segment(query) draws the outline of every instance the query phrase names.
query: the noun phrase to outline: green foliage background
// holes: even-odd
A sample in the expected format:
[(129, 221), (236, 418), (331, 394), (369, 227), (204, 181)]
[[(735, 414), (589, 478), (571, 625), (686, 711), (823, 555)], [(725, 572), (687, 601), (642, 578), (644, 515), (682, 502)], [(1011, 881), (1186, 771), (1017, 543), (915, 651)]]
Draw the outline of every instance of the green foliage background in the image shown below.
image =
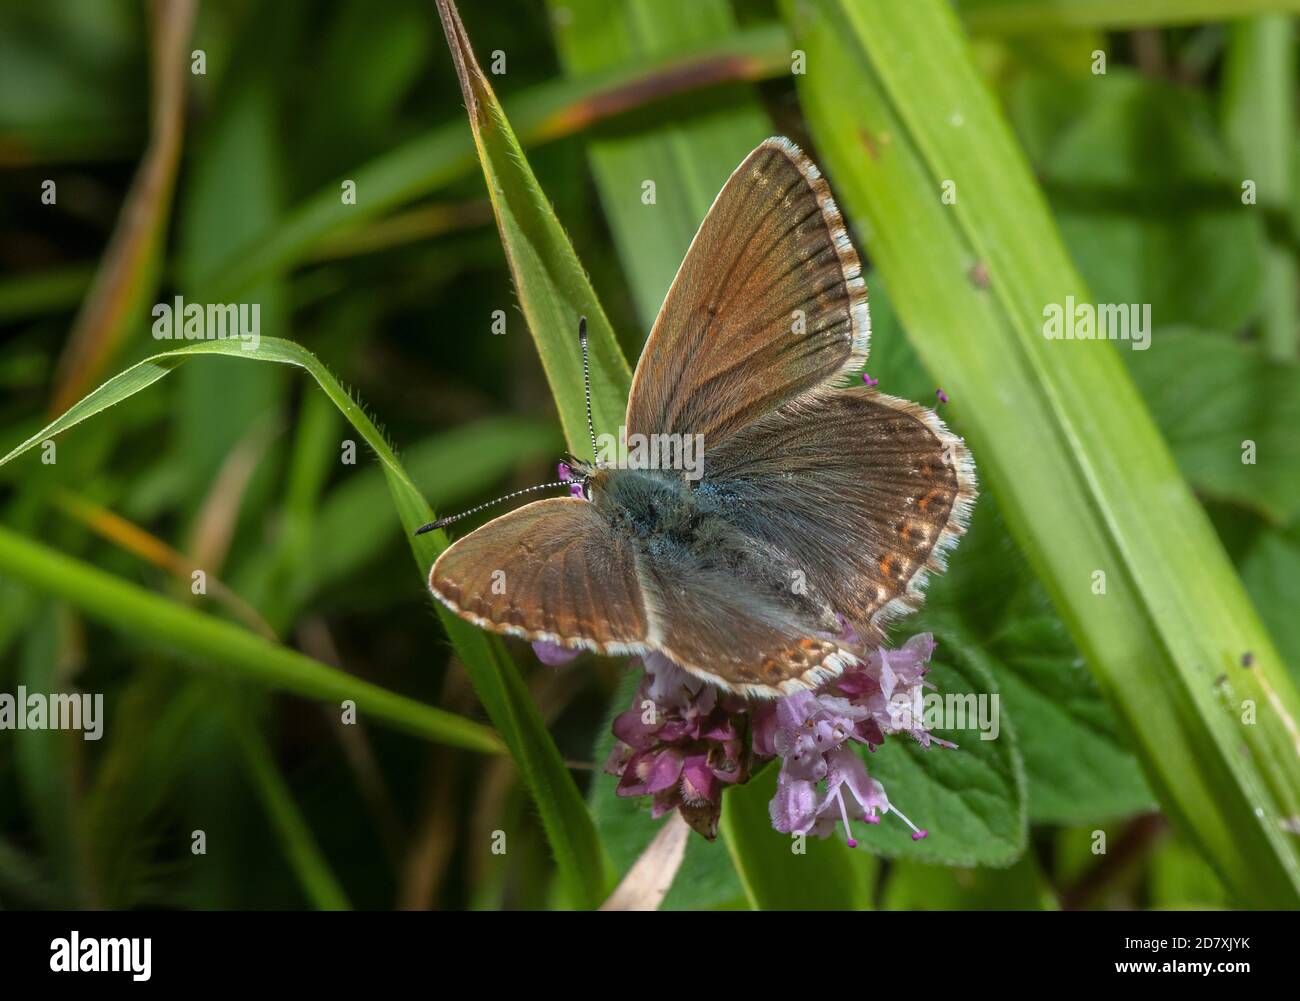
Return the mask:
[[(464, 30), (486, 74), (463, 93), (433, 2), (337, 3), (205, 3), (173, 49), (136, 3), (7, 5), (0, 9), (0, 326), (0, 425), (14, 450), (0, 464), (0, 690), (104, 692), (106, 735), (0, 731), (0, 907), (596, 907), (658, 829), (598, 771), (637, 678), (624, 662), (585, 657), (561, 671), (539, 666), (529, 651), (430, 611), (422, 577), (446, 537), (409, 535), (427, 519), (548, 478), (558, 454), (583, 439), (575, 317), (591, 316), (598, 424), (618, 424), (630, 369), (698, 222), (735, 164), (769, 133), (795, 138), (825, 169), (868, 267), (874, 337), (868, 370), (886, 391), (928, 403), (943, 384), (949, 423), (971, 441), (985, 487), (971, 530), (919, 616), (895, 632), (935, 631), (941, 689), (1000, 693), (1002, 736), (946, 754), (890, 743), (870, 763), (894, 800), (934, 834), (918, 844), (885, 823), (855, 853), (830, 840), (797, 857), (766, 824), (773, 770), (728, 795), (720, 841), (692, 840), (664, 907), (1039, 908), (1289, 906), (1299, 903), (1300, 748), (1295, 728), (1300, 653), (1300, 423), (1293, 1), (797, 0), (510, 0), (465, 4)], [(149, 306), (181, 294), (189, 301), (260, 302), (262, 349), (160, 342), (149, 336)], [(1151, 303), (1151, 350), (1044, 342), (1038, 310), (1070, 293), (1091, 302)], [(153, 228), (134, 256), (109, 243), (151, 136), (165, 176), (143, 203)], [(149, 113), (167, 86), (149, 62), (168, 52), (185, 65), (177, 132)], [(1092, 594), (1090, 569), (1108, 567), (1108, 594)], [(359, 726), (339, 725), (343, 699), (357, 702)], [(208, 574), (207, 595), (190, 593), (194, 568)], [(957, 179), (957, 205), (939, 200), (946, 179)]]

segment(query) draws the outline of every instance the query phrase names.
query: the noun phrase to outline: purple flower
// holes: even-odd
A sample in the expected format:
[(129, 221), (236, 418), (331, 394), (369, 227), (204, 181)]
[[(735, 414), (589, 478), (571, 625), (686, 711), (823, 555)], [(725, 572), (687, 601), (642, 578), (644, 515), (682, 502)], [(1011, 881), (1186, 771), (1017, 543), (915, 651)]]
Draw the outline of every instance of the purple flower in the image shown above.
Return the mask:
[(577, 657), (581, 651), (576, 649), (571, 649), (546, 641), (538, 641), (532, 642), (532, 648), (539, 659), (545, 664), (552, 667), (558, 667), (566, 665)]
[(676, 808), (690, 825), (710, 841), (716, 837), (723, 787), (748, 780), (750, 765), (745, 702), (733, 696), (720, 696), (716, 688), (690, 676), (664, 655), (655, 653), (645, 656), (645, 673), (631, 708), (616, 717), (612, 728), (617, 741), (604, 770), (619, 777), (618, 796), (652, 796), (652, 815), (657, 818)]
[[(932, 736), (924, 726), (921, 693), (935, 641), (928, 633), (914, 636), (899, 650), (878, 649), (816, 693), (800, 691), (754, 711), (754, 753), (782, 758), (776, 795), (769, 806), (774, 828), (784, 833), (829, 835), (837, 824), (843, 824), (849, 846), (856, 847), (850, 822), (878, 823), (881, 815), (892, 810), (912, 829), (914, 841), (927, 836), (890, 803), (881, 784), (871, 778), (853, 743), (863, 744), (873, 751), (888, 734), (908, 732), (924, 746), (936, 743), (949, 748), (956, 745)], [(857, 646), (857, 636), (847, 624), (842, 640)]]
[(858, 729), (858, 737), (873, 748), (882, 743), (885, 736), (906, 731), (926, 749), (933, 743), (953, 749), (956, 745), (930, 734), (924, 724), (923, 691), (935, 687), (924, 679), (935, 644), (932, 635), (925, 633), (911, 637), (899, 650), (878, 649), (873, 651), (862, 664), (846, 669), (842, 675), (831, 682), (829, 687), (867, 713), (866, 721)]
[[(851, 848), (858, 844), (852, 835), (852, 822), (876, 823), (891, 810), (912, 830), (913, 841), (927, 836), (890, 802), (881, 783), (871, 778), (855, 743), (874, 751), (890, 734), (907, 733), (923, 745), (956, 746), (932, 735), (925, 727), (922, 694), (931, 685), (924, 680), (935, 645), (930, 634), (920, 634), (895, 651), (882, 648), (860, 654), (860, 661), (816, 692), (802, 690), (775, 701), (749, 702), (693, 677), (660, 653), (645, 656), (645, 673), (632, 706), (612, 723), (617, 741), (604, 769), (619, 778), (618, 795), (651, 797), (655, 818), (677, 808), (689, 824), (711, 841), (716, 835), (724, 787), (748, 781), (754, 760), (781, 758), (776, 793), (768, 808), (775, 830), (827, 837), (840, 824)], [(865, 646), (846, 622), (839, 641), (852, 649)]]

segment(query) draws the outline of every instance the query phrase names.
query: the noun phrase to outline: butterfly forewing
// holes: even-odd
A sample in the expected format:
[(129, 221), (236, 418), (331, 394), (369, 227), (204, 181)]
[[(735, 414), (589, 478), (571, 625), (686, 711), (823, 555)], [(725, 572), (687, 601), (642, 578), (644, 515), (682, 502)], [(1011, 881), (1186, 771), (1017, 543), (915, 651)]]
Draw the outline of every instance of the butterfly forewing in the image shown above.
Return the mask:
[(845, 233), (842, 219), (818, 170), (788, 139), (765, 140), (732, 174), (703, 222), (672, 285), (636, 368), (625, 421), (629, 434), (700, 434), (706, 450), (716, 447), (756, 418), (864, 361), (869, 337), (866, 291), (858, 258)]
[(633, 552), (627, 537), (613, 531), (588, 502), (574, 498), (554, 498), (532, 503), (498, 518), (456, 542), (441, 555), (430, 572), (429, 586), (436, 597), (459, 615), (485, 628), (531, 640), (611, 654), (644, 652), (647, 623)]

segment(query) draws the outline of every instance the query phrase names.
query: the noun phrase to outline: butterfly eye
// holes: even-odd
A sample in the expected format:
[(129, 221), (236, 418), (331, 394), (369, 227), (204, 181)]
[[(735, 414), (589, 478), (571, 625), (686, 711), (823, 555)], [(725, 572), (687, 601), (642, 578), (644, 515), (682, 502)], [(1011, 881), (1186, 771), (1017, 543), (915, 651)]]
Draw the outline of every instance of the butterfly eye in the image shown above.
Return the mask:
[(585, 479), (582, 482), (581, 486), (583, 498), (588, 501), (592, 501), (592, 494), (589, 480)]

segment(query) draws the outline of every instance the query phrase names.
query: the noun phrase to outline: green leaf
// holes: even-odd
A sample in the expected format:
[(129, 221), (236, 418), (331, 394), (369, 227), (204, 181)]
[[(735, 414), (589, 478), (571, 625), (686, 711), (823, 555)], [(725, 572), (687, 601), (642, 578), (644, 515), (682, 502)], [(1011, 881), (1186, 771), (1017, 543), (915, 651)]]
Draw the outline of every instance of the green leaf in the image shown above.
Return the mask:
[[(1181, 470), (1202, 494), (1248, 507), (1271, 521), (1285, 525), (1300, 514), (1300, 364), (1271, 361), (1260, 348), (1212, 334), (1186, 329), (1157, 331), (1154, 349), (1127, 356), (1129, 369), (1165, 435)], [(1247, 442), (1254, 442), (1253, 453), (1248, 453)]]
[[(908, 633), (930, 628), (944, 643), (951, 641), (976, 653), (996, 680), (1003, 718), (1010, 719), (1024, 764), (1028, 817), (1035, 822), (1071, 822), (1126, 815), (1152, 807), (1153, 797), (1110, 709), (1041, 586), (1025, 566), (990, 498), (978, 506), (951, 572), (934, 582), (919, 620), (902, 624)], [(957, 737), (964, 753), (971, 739)]]
[[(886, 857), (946, 865), (1009, 865), (1023, 852), (1028, 832), (1024, 769), (1015, 734), (1005, 713), (996, 714), (997, 729), (987, 728), (993, 739), (982, 739), (978, 712), (968, 698), (960, 710), (966, 716), (964, 729), (933, 728), (932, 732), (959, 745), (956, 750), (933, 746), (927, 750), (904, 736), (893, 737), (873, 753), (863, 753), (870, 776), (882, 783), (891, 804), (898, 807), (913, 823), (929, 832), (926, 838), (913, 842), (909, 828), (898, 818), (886, 814), (877, 826), (857, 826), (857, 839), (872, 851)], [(935, 635), (939, 642), (928, 677), (944, 700), (986, 696), (987, 711), (994, 710), (993, 696), (998, 694), (988, 657), (961, 629), (953, 627)]]
[(1259, 315), (1262, 267), (1266, 248), (1264, 217), (1259, 208), (1241, 204), (1241, 170), (1229, 153), (1203, 93), (1143, 78), (1117, 67), (1103, 75), (1064, 80), (1058, 77), (1030, 77), (1021, 82), (1010, 99), (1017, 127), (1054, 210), (1063, 238), (1096, 302), (1150, 304), (1150, 323), (1158, 330), (1183, 323), (1228, 332), (1243, 329)]
[(1004, 625), (986, 649), (1009, 717), (1014, 723), (1027, 774), (1030, 818), (1036, 822), (1080, 822), (1128, 815), (1152, 808), (1154, 801), (1140, 769), (1076, 647), (1061, 622), (1037, 587), (1043, 604), (1036, 615), (1026, 610)]
[[(980, 501), (947, 573), (931, 580), (921, 616), (902, 621), (893, 629), (898, 638), (930, 628), (941, 636), (955, 623), (961, 630), (960, 642), (978, 648), (998, 684), (1002, 710), (1014, 725), (1025, 772), (1030, 822), (1054, 822), (1119, 816), (1150, 808), (1154, 802), (1136, 761), (1122, 737), (1115, 714), (1104, 701), (1077, 648), (1009, 534), (993, 496)], [(870, 274), (873, 340), (869, 369), (887, 393), (923, 400), (933, 385), (900, 327), (887, 289)]]
[[(808, 73), (796, 81), (827, 172), (860, 232), (919, 353), (951, 397), (947, 418), (971, 443), (986, 489), (995, 494), (1013, 534), (1054, 601), (1129, 734), (1161, 804), (1195, 841), (1239, 899), (1257, 906), (1295, 906), (1300, 900), (1300, 843), (1281, 824), (1300, 812), (1300, 757), (1295, 740), (1300, 700), (1211, 527), (1177, 470), (1113, 346), (1103, 341), (1049, 340), (1043, 336), (1044, 307), (1053, 303), (1094, 301), (1066, 254), (1040, 191), (970, 57), (952, 10), (938, 0), (916, 0), (906, 6), (815, 1), (783, 4), (797, 44), (808, 52)], [(1247, 727), (1213, 681), (1227, 673), (1236, 699), (1252, 699), (1260, 709), (1257, 725)], [(941, 201), (945, 179), (956, 183), (956, 202)], [(1097, 570), (1105, 574), (1106, 593), (1095, 592)], [(1240, 665), (1244, 651), (1254, 653), (1253, 668)], [(989, 281), (973, 279), (977, 263)]]
[(775, 794), (779, 767), (775, 761), (756, 774), (748, 783), (725, 791), (720, 828), (752, 908), (763, 910), (870, 910), (876, 863), (864, 850), (848, 848), (839, 835), (823, 839), (810, 836), (800, 838), (778, 832), (772, 828), (768, 805)]
[[(1294, 21), (1291, 17), (1271, 16), (1240, 20), (1231, 26), (1223, 73), (1223, 113), (1225, 128), (1243, 176), (1255, 184), (1258, 205), (1283, 219), (1289, 206), (1294, 204), (1292, 174), (1295, 162), (1297, 60)], [(1261, 336), (1271, 358), (1295, 359), (1300, 349), (1300, 309), (1296, 301), (1297, 266), (1294, 245), (1271, 233), (1262, 275), (1264, 312)]]
[[(489, 750), (484, 731), (463, 719), (352, 679), (252, 634), (159, 599), (103, 573), (4, 533), (0, 537), (0, 565), (38, 586), (64, 596), (115, 625), (128, 622), (141, 632), (239, 666), (249, 675), (322, 697), (364, 699), (376, 716), (429, 735), (449, 733)], [(475, 690), (518, 766), (542, 816), (571, 903), (580, 906), (597, 907), (608, 889), (607, 861), (577, 789), (524, 684), (500, 643), (438, 605), (434, 605), (474, 684)], [(153, 384), (195, 355), (215, 355), (292, 365), (306, 370), (377, 455), (422, 578), (447, 540), (441, 531), (414, 536), (414, 530), (434, 515), (371, 420), (314, 355), (292, 342), (263, 338), (256, 350), (246, 351), (239, 340), (204, 341), (148, 358), (110, 380), (0, 460), (1, 464)]]
[(994, 911), (1001, 910), (1057, 910), (1058, 905), (1050, 884), (1042, 872), (1033, 853), (1027, 851), (1016, 864), (1007, 869), (957, 869), (900, 861), (892, 866), (884, 885), (882, 909), (899, 911), (940, 910)]
[(1244, 557), (1241, 568), (1244, 581), (1290, 668), (1293, 681), (1300, 685), (1300, 618), (1295, 611), (1300, 607), (1300, 520), (1284, 529), (1266, 528), (1254, 539)]

